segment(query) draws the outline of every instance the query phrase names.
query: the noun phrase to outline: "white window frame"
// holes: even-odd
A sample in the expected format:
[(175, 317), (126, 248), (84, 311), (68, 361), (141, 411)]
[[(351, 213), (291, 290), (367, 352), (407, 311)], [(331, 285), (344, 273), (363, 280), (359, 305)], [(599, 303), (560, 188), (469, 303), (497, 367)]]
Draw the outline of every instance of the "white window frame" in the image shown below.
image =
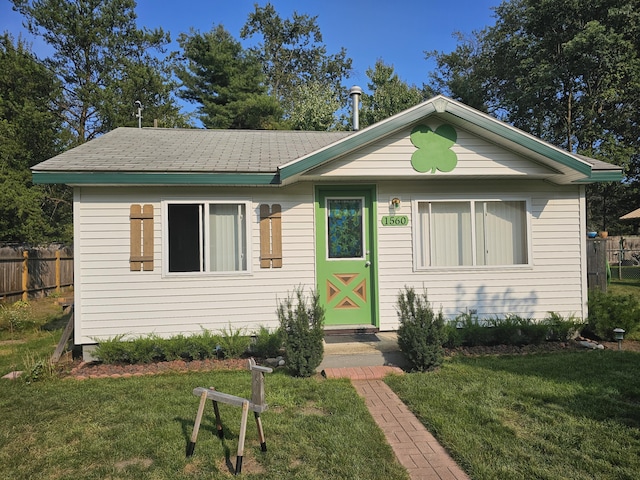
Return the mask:
[[(187, 198), (181, 197), (175, 199), (171, 198), (161, 199), (163, 242), (162, 266), (163, 276), (169, 277), (204, 276), (244, 276), (252, 274), (252, 252), (253, 206), (252, 201), (248, 199), (210, 198), (204, 199), (200, 197), (194, 198)], [(206, 259), (210, 248), (210, 241), (208, 237), (210, 229), (209, 206), (222, 204), (231, 205), (244, 205), (245, 214), (243, 218), (246, 238), (246, 270), (218, 271), (207, 271)], [(169, 271), (169, 230), (168, 211), (169, 205), (175, 205), (182, 204), (200, 205), (202, 209), (204, 225), (200, 225), (200, 242), (202, 250), (200, 257), (200, 271), (174, 272)]]
[[(412, 219), (413, 263), (414, 271), (471, 270), (497, 270), (520, 269), (529, 269), (533, 266), (531, 223), (531, 197), (512, 196), (490, 197), (477, 197), (437, 196), (417, 198), (412, 201)], [(423, 203), (467, 203), (470, 209), (471, 217), (471, 243), (472, 265), (433, 266), (421, 264), (422, 250), (422, 237), (419, 218), (419, 206)], [(486, 202), (524, 202), (525, 206), (526, 248), (527, 263), (519, 264), (491, 265), (477, 265), (476, 238), (475, 204)], [(434, 254), (430, 244), (430, 257)]]

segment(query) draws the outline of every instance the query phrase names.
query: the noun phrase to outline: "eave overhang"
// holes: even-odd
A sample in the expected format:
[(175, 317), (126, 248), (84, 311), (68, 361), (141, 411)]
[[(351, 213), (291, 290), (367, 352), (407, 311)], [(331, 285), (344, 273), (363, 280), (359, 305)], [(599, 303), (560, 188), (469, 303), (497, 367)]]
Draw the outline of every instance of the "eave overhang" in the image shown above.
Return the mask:
[(165, 185), (189, 185), (212, 186), (241, 186), (276, 185), (280, 183), (277, 173), (189, 173), (167, 172), (77, 172), (39, 171), (32, 171), (34, 184), (100, 185), (121, 185), (125, 186), (136, 185), (154, 186)]

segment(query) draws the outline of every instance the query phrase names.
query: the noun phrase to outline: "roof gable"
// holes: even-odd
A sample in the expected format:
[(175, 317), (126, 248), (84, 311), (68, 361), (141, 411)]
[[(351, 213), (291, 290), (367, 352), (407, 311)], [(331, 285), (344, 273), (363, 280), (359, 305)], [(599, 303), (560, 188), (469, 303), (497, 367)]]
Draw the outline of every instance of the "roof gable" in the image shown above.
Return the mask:
[(63, 153), (33, 167), (34, 183), (54, 183), (108, 185), (277, 185), (292, 183), (303, 177), (309, 178), (332, 169), (355, 152), (362, 151), (423, 123), (451, 124), (454, 130), (464, 130), (530, 162), (535, 168), (524, 173), (531, 178), (544, 178), (559, 184), (602, 181), (620, 181), (623, 172), (619, 167), (564, 151), (477, 110), (442, 96), (438, 96), (357, 132), (258, 131), (236, 130), (154, 129), (119, 128), (100, 137)]
[(382, 139), (421, 122), (428, 122), (430, 118), (437, 117), (441, 123), (450, 123), (498, 145), (541, 164), (556, 173), (549, 176), (549, 180), (558, 183), (606, 181), (619, 181), (622, 177), (622, 169), (617, 166), (565, 151), (503, 122), (463, 104), (443, 96), (437, 96), (429, 100), (355, 133), (351, 136), (315, 152), (280, 166), (280, 182), (287, 183), (294, 181), (299, 176)]

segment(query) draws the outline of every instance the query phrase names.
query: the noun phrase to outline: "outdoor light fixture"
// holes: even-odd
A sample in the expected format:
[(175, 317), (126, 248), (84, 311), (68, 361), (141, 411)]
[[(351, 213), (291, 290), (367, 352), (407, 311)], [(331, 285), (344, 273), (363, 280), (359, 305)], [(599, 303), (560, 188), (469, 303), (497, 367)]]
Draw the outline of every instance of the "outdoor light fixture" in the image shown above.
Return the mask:
[(617, 340), (618, 344), (618, 350), (621, 350), (621, 343), (624, 337), (625, 330), (621, 328), (615, 328), (613, 331), (615, 340)]
[(391, 201), (391, 205), (395, 210), (399, 209), (401, 204), (401, 200), (397, 197), (394, 197)]

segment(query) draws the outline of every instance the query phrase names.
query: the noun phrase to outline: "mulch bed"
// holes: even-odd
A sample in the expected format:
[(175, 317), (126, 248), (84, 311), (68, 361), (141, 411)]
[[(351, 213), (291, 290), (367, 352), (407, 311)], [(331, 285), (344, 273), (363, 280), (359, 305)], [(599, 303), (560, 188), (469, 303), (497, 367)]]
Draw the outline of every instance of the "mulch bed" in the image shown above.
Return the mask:
[[(205, 360), (196, 360), (188, 362), (180, 360), (147, 364), (125, 365), (117, 365), (97, 363), (75, 362), (67, 365), (62, 376), (74, 378), (80, 380), (91, 378), (123, 378), (164, 373), (211, 371), (243, 370), (247, 368), (247, 359), (209, 359)], [(551, 342), (535, 345), (514, 346), (510, 345), (463, 347), (451, 349), (445, 349), (445, 357), (463, 356), (496, 355), (520, 355), (566, 351), (590, 351), (574, 341), (569, 342)], [(622, 341), (622, 350), (640, 352), (640, 342), (634, 341)], [(608, 349), (618, 349), (617, 342), (598, 342)]]
[(218, 371), (247, 369), (247, 359), (227, 359), (223, 360), (213, 359), (204, 360), (184, 361), (180, 360), (145, 364), (124, 364), (120, 365), (116, 364), (110, 364), (79, 362), (74, 362), (63, 376), (71, 377), (81, 380), (92, 378), (125, 378), (137, 376), (151, 375), (163, 373), (179, 373), (220, 370)]

